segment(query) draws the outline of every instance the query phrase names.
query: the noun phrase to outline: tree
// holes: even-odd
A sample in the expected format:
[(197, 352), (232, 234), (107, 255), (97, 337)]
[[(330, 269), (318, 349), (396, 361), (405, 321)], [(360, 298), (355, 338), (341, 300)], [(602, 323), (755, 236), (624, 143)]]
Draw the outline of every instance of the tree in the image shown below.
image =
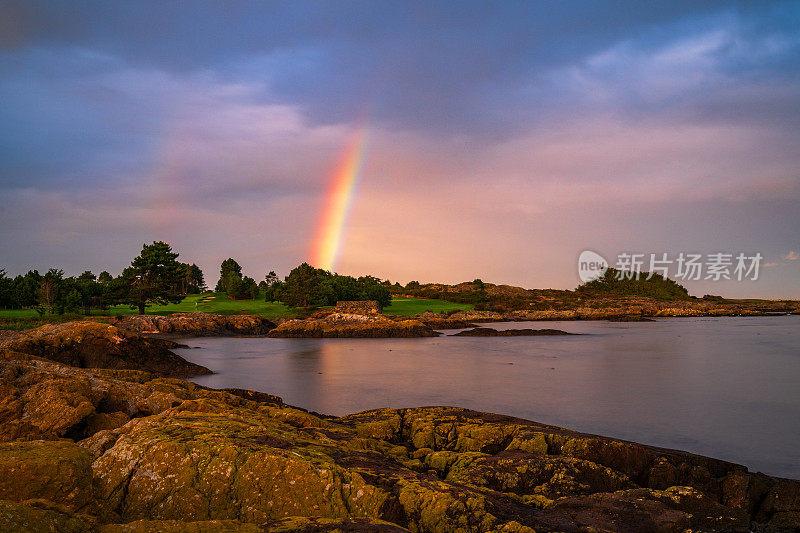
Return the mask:
[[(364, 276), (357, 278), (331, 273), (325, 270), (315, 268), (306, 263), (303, 263), (290, 272), (286, 279), (285, 284), (275, 283), (272, 288), (275, 293), (280, 292), (277, 299), (291, 307), (310, 307), (332, 305), (339, 301), (352, 300), (376, 300), (383, 307), (390, 305), (391, 297), (389, 288), (378, 278), (371, 276)], [(276, 298), (276, 294), (268, 292), (267, 299), (271, 298)]]
[(0, 307), (7, 308), (12, 307), (13, 297), (13, 290), (14, 280), (6, 276), (6, 269), (0, 269)]
[(248, 297), (254, 299), (258, 297), (259, 289), (258, 285), (253, 278), (247, 277), (249, 276), (244, 276), (242, 279), (241, 293), (240, 294)]
[(267, 287), (272, 287), (275, 283), (279, 282), (279, 279), (275, 271), (270, 271), (265, 277), (265, 283)]
[(224, 291), (230, 299), (234, 299), (239, 298), (243, 291), (243, 281), (242, 276), (233, 271), (229, 271), (221, 281)]
[[(78, 294), (80, 301), (80, 306), (82, 306), (85, 314), (90, 315), (92, 308), (103, 308), (103, 297), (105, 286), (97, 281), (97, 279), (93, 273), (87, 270), (75, 279), (73, 285)], [(67, 302), (67, 307), (71, 307), (74, 295), (70, 295), (69, 302)]]
[(689, 295), (687, 289), (673, 280), (656, 273), (641, 272), (638, 278), (628, 279), (625, 273), (613, 268), (607, 268), (602, 275), (577, 287), (576, 291), (583, 294), (608, 294), (641, 296), (662, 299), (688, 299)]
[(98, 282), (104, 285), (106, 285), (112, 282), (113, 278), (110, 273), (106, 271), (102, 271), (99, 275), (97, 279)]
[(204, 275), (201, 269), (195, 264), (191, 264), (189, 268), (189, 287), (191, 291), (195, 293), (199, 293), (203, 292), (207, 289), (204, 278)]
[(319, 291), (323, 276), (324, 271), (315, 268), (305, 262), (294, 268), (286, 278), (285, 289), (282, 296), (281, 301), (285, 304), (291, 307), (306, 307), (320, 305)]
[(54, 314), (56, 307), (59, 294), (59, 287), (63, 278), (63, 271), (57, 269), (51, 268), (41, 279), (37, 292), (37, 301), (38, 305), (37, 310), (41, 315), (48, 314)]
[(220, 278), (216, 288), (216, 292), (229, 292), (225, 285), (226, 281), (233, 278), (229, 277), (229, 274), (234, 273), (241, 281), (242, 275), (242, 268), (234, 259), (228, 258), (221, 263), (220, 274)]
[(145, 308), (148, 303), (154, 303), (163, 305), (169, 303), (178, 303), (183, 299), (183, 295), (179, 294), (177, 289), (182, 276), (181, 264), (176, 260), (179, 254), (172, 251), (167, 243), (158, 240), (150, 245), (144, 244), (140, 254), (123, 273), (123, 277), (128, 283), (128, 302), (132, 308), (137, 308), (140, 315), (145, 313)]
[(382, 308), (391, 304), (391, 295), (388, 287), (387, 287), (381, 283), (380, 279), (372, 276), (363, 276), (358, 278), (357, 282), (359, 287), (360, 287), (359, 300), (376, 300)]
[(37, 305), (37, 292), (39, 288), (42, 277), (37, 270), (32, 270), (27, 272), (24, 276), (19, 275), (14, 278), (13, 294), (12, 296), (13, 302), (12, 307), (19, 308), (30, 308)]

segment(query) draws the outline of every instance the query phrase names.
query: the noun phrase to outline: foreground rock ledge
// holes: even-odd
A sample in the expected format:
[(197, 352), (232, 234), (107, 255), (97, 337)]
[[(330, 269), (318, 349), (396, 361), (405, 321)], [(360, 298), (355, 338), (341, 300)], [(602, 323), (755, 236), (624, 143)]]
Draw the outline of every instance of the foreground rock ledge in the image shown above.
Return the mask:
[(42, 357), (73, 366), (80, 367), (137, 370), (143, 370), (161, 375), (185, 377), (212, 373), (208, 368), (189, 362), (170, 350), (184, 346), (170, 340), (144, 337), (109, 324), (87, 321), (77, 321), (58, 324), (48, 324), (32, 330), (6, 333), (0, 340), (0, 348)]
[(797, 531), (800, 526), (800, 483), (747, 472), (744, 467), (714, 459), (569, 431), (520, 419), (448, 407), (375, 410), (331, 420), (283, 404), (279, 398), (261, 393), (207, 389), (188, 382), (138, 371), (81, 369), (7, 350), (0, 354), (0, 531), (326, 531), (586, 531)]

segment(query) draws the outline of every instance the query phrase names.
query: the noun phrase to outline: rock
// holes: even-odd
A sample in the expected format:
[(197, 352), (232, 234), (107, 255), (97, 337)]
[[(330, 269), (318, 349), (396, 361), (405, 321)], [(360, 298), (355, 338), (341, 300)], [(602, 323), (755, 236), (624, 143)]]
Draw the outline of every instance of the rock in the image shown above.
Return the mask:
[(371, 533), (397, 533), (406, 532), (407, 530), (385, 521), (367, 518), (337, 519), (296, 517), (291, 517), (267, 523), (263, 526), (267, 533), (291, 533), (324, 532)]
[(11, 533), (38, 533), (42, 532), (65, 533), (89, 533), (95, 531), (96, 518), (88, 515), (75, 513), (57, 504), (44, 500), (30, 500), (23, 502), (0, 500), (0, 531)]
[(455, 318), (441, 314), (437, 314), (429, 311), (415, 316), (414, 319), (434, 329), (459, 329), (476, 327), (476, 325), (463, 319)]
[(497, 330), (492, 328), (482, 327), (477, 327), (472, 329), (459, 332), (450, 336), (478, 336), (482, 337), (493, 336), (534, 336), (557, 335), (573, 335), (562, 330), (550, 329), (517, 329)]
[(97, 528), (97, 533), (218, 533), (264, 533), (263, 529), (253, 524), (244, 523), (234, 520), (181, 521), (177, 520), (139, 520), (121, 524), (106, 524)]
[[(70, 438), (78, 440), (105, 429), (113, 429), (127, 423), (131, 419), (157, 414), (190, 398), (226, 396), (240, 402), (246, 401), (235, 393), (208, 390), (186, 381), (156, 377), (150, 373), (125, 370), (88, 370), (71, 367), (25, 354), (0, 350), (0, 441)], [(281, 405), (280, 398), (269, 395), (254, 394), (251, 398), (260, 403), (270, 401)]]
[(509, 319), (501, 313), (490, 311), (461, 310), (451, 314), (449, 318), (453, 320), (458, 320), (466, 322), (482, 322), (505, 321)]
[(439, 335), (425, 324), (415, 320), (394, 320), (382, 315), (364, 315), (332, 313), (322, 318), (312, 318), (285, 321), (269, 332), (268, 337), (303, 338), (335, 337), (339, 338), (362, 337), (378, 338), (389, 337), (431, 337)]
[(179, 335), (194, 336), (221, 335), (264, 335), (275, 327), (275, 323), (261, 316), (255, 315), (223, 315), (198, 312), (191, 313), (176, 313), (164, 316), (150, 315), (127, 315), (115, 317), (111, 323), (124, 330), (136, 333)]
[(552, 504), (547, 510), (549, 514), (569, 521), (578, 526), (604, 531), (623, 531), (633, 533), (701, 531), (750, 532), (748, 519), (745, 514), (732, 510), (712, 501), (704, 495), (689, 487), (673, 487), (664, 492), (651, 489), (634, 489), (609, 493), (599, 493), (586, 496), (565, 498)]
[(91, 458), (88, 452), (72, 442), (66, 441), (29, 441), (0, 443), (0, 500), (22, 501), (35, 498), (58, 502), (73, 511), (83, 509), (93, 501), (92, 486)]
[(31, 330), (17, 332), (13, 335), (0, 338), (0, 348), (42, 357), (80, 368), (98, 368), (143, 370), (164, 375), (187, 376), (207, 374), (212, 373), (209, 369), (187, 361), (169, 350), (182, 345), (167, 340), (146, 338), (126, 331), (112, 325), (87, 321), (79, 321), (57, 324), (50, 324)]
[(800, 482), (773, 478), (724, 461), (571, 431), (517, 418), (446, 407), (374, 410), (331, 420), (286, 405), (274, 396), (248, 391), (218, 391), (144, 372), (76, 368), (24, 354), (3, 352), (0, 358), (0, 434), (4, 440), (25, 439), (0, 445), (0, 530), (23, 531), (179, 532), (230, 531), (416, 531), (420, 532), (647, 531), (790, 531), (800, 528)]

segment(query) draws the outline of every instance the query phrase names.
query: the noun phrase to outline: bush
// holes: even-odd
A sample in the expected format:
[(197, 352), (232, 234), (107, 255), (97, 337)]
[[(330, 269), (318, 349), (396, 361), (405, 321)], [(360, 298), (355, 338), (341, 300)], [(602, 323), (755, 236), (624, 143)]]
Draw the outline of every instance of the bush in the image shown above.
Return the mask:
[(650, 275), (646, 272), (642, 272), (638, 278), (626, 279), (618, 269), (609, 268), (598, 278), (585, 283), (579, 286), (576, 291), (587, 294), (602, 294), (649, 297), (660, 299), (688, 299), (689, 295), (687, 289), (674, 281), (659, 274)]

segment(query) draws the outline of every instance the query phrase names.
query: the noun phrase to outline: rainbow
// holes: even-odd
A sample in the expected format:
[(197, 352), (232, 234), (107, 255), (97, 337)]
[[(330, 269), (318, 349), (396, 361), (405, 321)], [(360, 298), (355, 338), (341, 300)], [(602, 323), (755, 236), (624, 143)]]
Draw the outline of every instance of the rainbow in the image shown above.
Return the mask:
[(343, 235), (349, 213), (364, 160), (367, 137), (367, 127), (362, 127), (356, 133), (345, 149), (335, 172), (333, 173), (325, 201), (325, 205), (321, 215), (312, 247), (311, 258), (311, 263), (318, 268), (332, 271), (335, 266), (343, 241)]

